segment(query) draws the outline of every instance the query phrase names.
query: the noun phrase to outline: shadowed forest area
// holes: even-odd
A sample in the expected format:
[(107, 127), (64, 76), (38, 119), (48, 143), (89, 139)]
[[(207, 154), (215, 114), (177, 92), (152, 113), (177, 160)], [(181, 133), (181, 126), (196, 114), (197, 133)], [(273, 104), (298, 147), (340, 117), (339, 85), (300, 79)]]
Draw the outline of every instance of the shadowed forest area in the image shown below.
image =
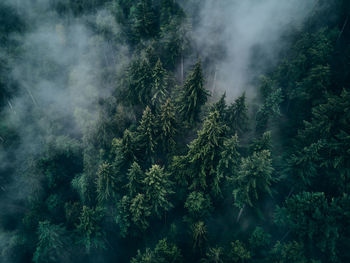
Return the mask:
[(0, 263), (66, 263), (74, 262), (186, 263), (328, 263), (350, 262), (350, 0), (216, 0), (0, 0)]

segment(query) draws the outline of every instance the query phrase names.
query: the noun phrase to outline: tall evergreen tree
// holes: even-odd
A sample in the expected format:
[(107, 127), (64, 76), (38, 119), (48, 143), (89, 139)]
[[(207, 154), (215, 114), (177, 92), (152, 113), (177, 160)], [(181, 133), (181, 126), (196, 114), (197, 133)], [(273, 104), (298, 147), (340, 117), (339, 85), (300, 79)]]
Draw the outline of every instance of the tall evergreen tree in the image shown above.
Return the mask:
[(204, 88), (204, 81), (201, 63), (200, 59), (195, 65), (193, 69), (189, 74), (184, 85), (182, 93), (180, 97), (179, 104), (179, 108), (182, 118), (188, 125), (192, 125), (199, 120), (199, 115), (201, 107), (206, 102), (209, 95), (208, 91)]
[(37, 234), (38, 232), (38, 242), (33, 258), (33, 262), (38, 263), (49, 263), (58, 262), (64, 260), (69, 260), (70, 255), (69, 254), (69, 248), (71, 241), (66, 230), (62, 225), (58, 225), (52, 224), (48, 221), (43, 221), (39, 223)]
[(146, 199), (150, 204), (152, 209), (152, 213), (158, 215), (156, 216), (161, 217), (163, 212), (165, 212), (172, 208), (173, 206), (169, 200), (169, 195), (174, 193), (172, 190), (172, 183), (169, 178), (169, 176), (164, 170), (164, 169), (157, 165), (153, 165), (146, 174), (144, 181), (145, 193)]
[(216, 111), (210, 113), (206, 120), (204, 122), (203, 128), (198, 133), (198, 137), (194, 140), (193, 140), (189, 146), (189, 151), (186, 157), (189, 163), (190, 168), (188, 171), (189, 177), (192, 181), (190, 187), (192, 189), (201, 190), (206, 190), (209, 185), (213, 194), (220, 194), (220, 189), (219, 184), (221, 177), (215, 172), (220, 158), (221, 149), (223, 145), (226, 126), (220, 123), (220, 116), (218, 112)]
[(160, 143), (162, 148), (162, 153), (168, 154), (174, 151), (176, 145), (175, 138), (176, 134), (177, 136), (177, 122), (175, 114), (175, 109), (170, 99), (168, 99), (161, 107), (160, 113), (158, 118), (159, 120)]
[(139, 153), (141, 157), (144, 161), (146, 166), (151, 164), (154, 160), (154, 156), (156, 151), (157, 143), (157, 123), (155, 117), (152, 112), (150, 108), (147, 106), (143, 113), (142, 118), (139, 125), (137, 129), (137, 140), (139, 148)]
[(161, 108), (159, 107), (164, 104), (168, 96), (168, 78), (166, 70), (164, 69), (160, 60), (159, 58), (153, 70), (153, 74), (152, 75), (153, 79), (152, 92), (152, 98), (151, 100), (153, 108), (157, 109)]
[(101, 164), (97, 173), (97, 182), (96, 180), (97, 188), (97, 198), (100, 203), (103, 203), (111, 200), (116, 196), (117, 186), (117, 181), (115, 177), (114, 170), (112, 165), (108, 163), (104, 163), (102, 164)]
[(275, 179), (272, 177), (273, 169), (270, 156), (270, 151), (264, 150), (260, 152), (255, 152), (250, 156), (246, 158), (242, 158), (237, 177), (233, 181), (235, 186), (233, 191), (235, 206), (236, 206), (242, 209), (245, 205), (253, 206), (258, 199), (260, 194), (265, 192), (271, 195), (272, 193), (270, 188), (271, 184)]

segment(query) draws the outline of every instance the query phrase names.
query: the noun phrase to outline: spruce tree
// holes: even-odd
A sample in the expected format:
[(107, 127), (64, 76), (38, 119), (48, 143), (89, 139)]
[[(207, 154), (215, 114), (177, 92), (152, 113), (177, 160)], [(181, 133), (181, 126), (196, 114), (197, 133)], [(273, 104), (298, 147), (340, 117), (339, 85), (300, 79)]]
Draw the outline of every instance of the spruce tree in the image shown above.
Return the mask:
[(139, 125), (137, 129), (137, 141), (139, 149), (139, 156), (143, 159), (146, 166), (154, 161), (154, 156), (156, 151), (157, 143), (157, 123), (155, 117), (152, 112), (150, 108), (147, 106), (143, 113), (142, 118)]
[(221, 190), (219, 186), (220, 178), (216, 172), (217, 166), (219, 162), (221, 149), (223, 145), (226, 126), (220, 123), (220, 117), (219, 112), (215, 111), (210, 113), (206, 120), (204, 121), (203, 128), (199, 131), (196, 139), (192, 141), (189, 147), (189, 151), (186, 157), (189, 163), (190, 168), (188, 171), (189, 177), (192, 181), (190, 187), (191, 189), (200, 190), (206, 190), (208, 186), (214, 195), (219, 194)]
[(265, 150), (259, 152), (255, 152), (250, 156), (246, 158), (242, 158), (237, 177), (233, 179), (234, 184), (234, 188), (233, 193), (235, 201), (234, 200), (234, 205), (242, 209), (245, 205), (254, 206), (254, 203), (258, 200), (261, 193), (265, 193), (272, 194), (270, 186), (273, 181), (275, 180), (272, 176), (273, 171), (272, 162), (269, 151)]
[(162, 149), (162, 153), (167, 154), (172, 153), (174, 150), (176, 145), (175, 138), (176, 134), (177, 136), (177, 123), (175, 113), (175, 109), (170, 99), (168, 99), (161, 107), (159, 117), (159, 128), (160, 136), (159, 136)]
[(43, 221), (39, 223), (37, 234), (38, 234), (38, 243), (35, 251), (33, 257), (33, 262), (38, 263), (50, 263), (59, 262), (62, 260), (68, 260), (70, 255), (69, 254), (69, 247), (72, 241), (70, 239), (66, 230), (62, 225), (58, 225), (52, 224), (48, 221)]
[(159, 109), (161, 105), (163, 105), (165, 102), (168, 96), (168, 78), (166, 70), (164, 69), (160, 60), (159, 58), (153, 70), (153, 74), (152, 75), (153, 79), (152, 90), (152, 100), (151, 98), (152, 105), (154, 109)]
[[(248, 110), (247, 106), (245, 93), (243, 93), (243, 95), (239, 97), (227, 108), (226, 119), (226, 125), (229, 127), (231, 135), (236, 133), (241, 134), (247, 130), (248, 124)], [(222, 105), (221, 108), (223, 107)]]
[(104, 218), (104, 210), (100, 207), (92, 208), (86, 207), (88, 206), (83, 206), (79, 219), (79, 223), (77, 226), (77, 232), (79, 236), (78, 243), (82, 245), (86, 248), (88, 254), (92, 248), (101, 249), (106, 249), (105, 242), (105, 237), (106, 233), (102, 225)]
[(201, 107), (205, 104), (209, 95), (208, 91), (204, 88), (204, 81), (201, 63), (200, 59), (195, 65), (193, 69), (189, 74), (184, 85), (182, 93), (180, 97), (179, 106), (179, 110), (183, 120), (186, 124), (191, 126), (199, 120), (199, 115)]
[(111, 200), (116, 196), (117, 190), (117, 179), (116, 181), (114, 170), (112, 165), (108, 163), (104, 163), (102, 164), (101, 164), (97, 173), (97, 182), (96, 180), (97, 188), (97, 198), (100, 203), (103, 203)]
[(128, 195), (131, 197), (135, 196), (138, 193), (142, 193), (143, 191), (143, 181), (145, 176), (141, 168), (138, 164), (139, 163), (134, 162), (129, 169), (127, 177), (128, 177), (128, 183), (126, 186), (126, 187), (128, 191)]
[(172, 183), (169, 178), (169, 176), (164, 170), (164, 169), (157, 165), (153, 165), (146, 174), (144, 181), (143, 180), (145, 190), (145, 194), (146, 198), (150, 205), (152, 210), (152, 214), (154, 214), (160, 217), (164, 214), (162, 213), (169, 211), (169, 209), (173, 207), (172, 203), (169, 200), (169, 195), (173, 194), (172, 187)]

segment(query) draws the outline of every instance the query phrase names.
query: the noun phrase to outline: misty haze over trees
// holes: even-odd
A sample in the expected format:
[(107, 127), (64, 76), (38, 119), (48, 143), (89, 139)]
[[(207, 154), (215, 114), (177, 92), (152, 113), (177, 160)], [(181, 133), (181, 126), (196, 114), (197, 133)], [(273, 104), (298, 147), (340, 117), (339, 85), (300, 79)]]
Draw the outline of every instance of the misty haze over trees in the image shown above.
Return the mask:
[(350, 0), (32, 0), (0, 0), (0, 262), (9, 263), (99, 262), (166, 263), (196, 262), (201, 263), (297, 263), (350, 262)]

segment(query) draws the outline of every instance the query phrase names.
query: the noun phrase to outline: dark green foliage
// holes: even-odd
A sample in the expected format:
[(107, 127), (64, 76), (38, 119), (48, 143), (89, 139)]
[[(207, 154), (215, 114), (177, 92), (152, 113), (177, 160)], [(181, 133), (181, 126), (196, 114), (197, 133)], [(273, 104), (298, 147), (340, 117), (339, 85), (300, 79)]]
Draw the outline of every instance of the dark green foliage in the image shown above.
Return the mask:
[(47, 263), (63, 261), (69, 261), (69, 248), (71, 241), (69, 238), (68, 234), (64, 227), (60, 225), (56, 225), (52, 224), (48, 221), (43, 221), (39, 223), (37, 232), (38, 236), (38, 242), (33, 257), (33, 261), (36, 263)]
[(199, 120), (199, 115), (202, 105), (206, 102), (209, 95), (208, 91), (204, 88), (204, 81), (201, 63), (199, 60), (195, 65), (193, 69), (189, 74), (184, 85), (182, 93), (180, 97), (179, 106), (179, 110), (184, 121), (189, 125), (194, 123)]
[[(0, 261), (7, 263), (73, 262), (226, 263), (232, 262), (271, 263), (331, 263), (350, 262), (350, 16), (350, 3), (344, 0), (321, 0), (308, 3), (313, 8), (298, 26), (281, 31), (271, 40), (266, 38), (247, 48), (251, 51), (242, 65), (248, 73), (240, 77), (247, 86), (240, 88), (232, 78), (234, 89), (247, 90), (236, 97), (230, 97), (231, 82), (227, 84), (229, 65), (240, 63), (240, 59), (232, 61), (231, 45), (241, 41), (236, 33), (218, 45), (212, 45), (222, 33), (226, 34), (230, 23), (222, 23), (228, 16), (214, 11), (201, 12), (210, 5), (210, 1), (190, 0), (86, 0), (11, 1), (0, 2)], [(218, 22), (208, 27), (216, 32), (207, 32), (206, 16), (214, 16)], [(213, 97), (206, 89), (206, 84), (213, 84)], [(204, 58), (188, 69), (199, 54)], [(274, 45), (280, 45), (272, 58), (270, 53)], [(216, 7), (226, 8), (226, 4), (213, 1)], [(247, 26), (248, 31), (256, 26), (254, 19)], [(247, 6), (255, 7), (258, 3), (249, 0)], [(199, 43), (198, 38), (205, 36), (205, 43)]]
[(160, 60), (159, 58), (153, 70), (152, 79), (153, 77), (152, 93), (152, 97), (151, 101), (154, 108), (159, 107), (159, 106), (164, 104), (168, 96), (168, 78), (166, 70), (164, 69)]
[(189, 151), (186, 157), (189, 163), (190, 169), (187, 171), (192, 182), (189, 188), (198, 190), (202, 189), (205, 190), (209, 187), (212, 193), (216, 195), (220, 193), (220, 182), (221, 178), (219, 174), (216, 173), (216, 168), (220, 159), (220, 151), (224, 141), (224, 137), (226, 126), (220, 123), (220, 114), (216, 111), (209, 114), (208, 118), (204, 121), (203, 128), (198, 133), (198, 137), (194, 140), (193, 140), (189, 146)]
[(202, 192), (191, 192), (188, 196), (187, 198), (184, 206), (187, 210), (189, 215), (192, 220), (197, 220), (205, 218), (210, 212), (212, 208), (212, 204), (210, 199), (209, 196), (205, 196)]
[(241, 162), (238, 173), (238, 176), (233, 179), (234, 187), (233, 193), (235, 201), (235, 206), (242, 208), (246, 205), (253, 206), (255, 202), (259, 199), (259, 194), (264, 193), (272, 194), (271, 189), (271, 183), (275, 180), (272, 176), (273, 170), (269, 151), (265, 150), (259, 152), (253, 152), (252, 156), (247, 157), (242, 159)]
[(162, 153), (168, 154), (174, 151), (176, 145), (176, 141), (175, 141), (177, 133), (178, 133), (177, 128), (177, 122), (175, 112), (175, 108), (170, 99), (168, 99), (162, 106), (161, 104), (160, 114), (158, 115), (159, 121), (160, 142), (162, 149)]
[(176, 245), (170, 244), (168, 243), (167, 239), (162, 239), (157, 243), (156, 247), (152, 250), (148, 248), (147, 248), (142, 254), (140, 250), (137, 251), (137, 255), (133, 258), (131, 259), (130, 263), (163, 263), (168, 262), (179, 263), (183, 262), (181, 253), (179, 249)]
[(286, 200), (284, 208), (278, 208), (276, 214), (276, 220), (281, 223), (287, 225), (292, 231), (296, 233), (300, 240), (304, 241), (311, 245), (319, 248), (329, 256), (332, 262), (336, 261), (336, 243), (340, 233), (339, 233), (335, 215), (333, 211), (333, 204), (328, 201), (323, 193), (314, 193), (304, 192), (294, 196)]
[(157, 125), (155, 117), (152, 112), (150, 108), (147, 106), (143, 113), (142, 118), (139, 125), (137, 129), (137, 138), (136, 138), (138, 145), (139, 149), (139, 153), (141, 157), (145, 162), (147, 164), (153, 163), (157, 145), (157, 139), (156, 141), (157, 131)]
[(105, 202), (109, 201), (115, 197), (117, 188), (117, 182), (115, 177), (114, 170), (112, 165), (108, 163), (104, 163), (102, 164), (101, 164), (97, 173), (97, 197), (98, 201), (102, 203)]
[(86, 207), (88, 206), (83, 206), (81, 212), (79, 219), (79, 223), (76, 230), (79, 236), (78, 239), (78, 243), (85, 247), (88, 252), (93, 248), (102, 249), (106, 249), (105, 240), (105, 232), (102, 225), (104, 217), (104, 209), (100, 207), (92, 208)]

